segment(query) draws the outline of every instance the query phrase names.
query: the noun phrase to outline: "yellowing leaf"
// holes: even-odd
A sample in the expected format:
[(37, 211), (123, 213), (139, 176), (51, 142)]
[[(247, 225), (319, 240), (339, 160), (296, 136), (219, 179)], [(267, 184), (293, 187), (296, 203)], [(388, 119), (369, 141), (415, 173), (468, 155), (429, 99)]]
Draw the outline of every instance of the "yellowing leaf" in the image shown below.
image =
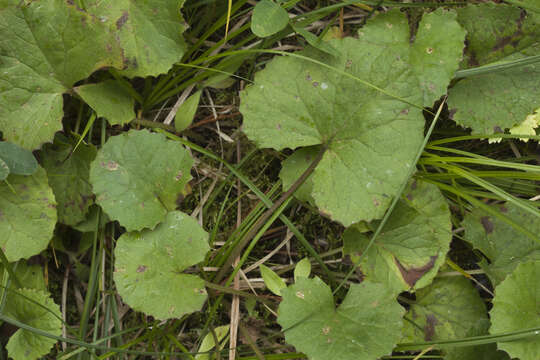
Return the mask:
[[(200, 346), (198, 350), (201, 354), (197, 354), (195, 357), (196, 360), (207, 360), (214, 359), (217, 358), (209, 353), (204, 353), (210, 351), (216, 347), (214, 336), (213, 332), (209, 332), (203, 339)], [(220, 342), (225, 338), (229, 331), (229, 325), (223, 325), (225, 326), (220, 326), (213, 329), (216, 337), (219, 342)]]

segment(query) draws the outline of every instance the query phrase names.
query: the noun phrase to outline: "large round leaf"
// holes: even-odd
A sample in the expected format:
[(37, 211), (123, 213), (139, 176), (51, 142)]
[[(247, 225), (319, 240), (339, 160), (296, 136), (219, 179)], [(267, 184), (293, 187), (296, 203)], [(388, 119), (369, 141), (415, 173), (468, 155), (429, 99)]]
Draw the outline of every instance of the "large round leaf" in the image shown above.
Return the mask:
[[(477, 208), (466, 215), (462, 224), (465, 229), (465, 240), (471, 243), (475, 248), (480, 250), (490, 261), (482, 260), (479, 263), (495, 286), (499, 283), (514, 270), (519, 263), (533, 259), (540, 260), (540, 244), (536, 241), (503, 220)], [(540, 234), (540, 221), (528, 212), (508, 203), (501, 205), (494, 205), (493, 208), (533, 234)]]
[(110, 66), (123, 67), (121, 49), (115, 45), (116, 40), (101, 19), (86, 12), (71, 1), (57, 0), (34, 1), (22, 3), (16, 0), (2, 1), (0, 8), (0, 94), (0, 129), (6, 139), (30, 150), (39, 148), (41, 144), (52, 140), (55, 132), (61, 129), (62, 109), (62, 95), (76, 82), (87, 77), (93, 72), (101, 67)]
[[(49, 293), (43, 290), (27, 289), (19, 289), (15, 294), (12, 290), (8, 296), (14, 299), (7, 302), (3, 313), (8, 317), (56, 336), (60, 336), (61, 332), (61, 316), (59, 307), (52, 300)], [(19, 329), (10, 338), (6, 347), (7, 348), (9, 357), (15, 360), (32, 360), (40, 358), (48, 353), (57, 340), (38, 335), (28, 330)]]
[(117, 241), (115, 252), (115, 268), (114, 279), (119, 293), (125, 302), (135, 310), (144, 312), (159, 319), (176, 318), (188, 313), (200, 310), (207, 296), (203, 280), (196, 276), (182, 273), (187, 267), (197, 264), (203, 260), (209, 249), (207, 241), (207, 234), (194, 219), (178, 211), (174, 211), (168, 214), (164, 222), (160, 224), (153, 230), (146, 230), (124, 234)]
[[(540, 327), (540, 260), (519, 264), (511, 275), (506, 278), (503, 282), (496, 287), (491, 314), (492, 324), (490, 331), (493, 334), (510, 332)], [(540, 338), (538, 335), (532, 338), (525, 339), (508, 342), (498, 342), (498, 348), (507, 352), (513, 357), (523, 360), (537, 360), (540, 353)]]
[(444, 93), (450, 79), (457, 68), (463, 47), (464, 33), (455, 20), (455, 14), (438, 10), (425, 16), (421, 23), (414, 44), (410, 42), (408, 25), (404, 14), (394, 10), (378, 16), (361, 29), (358, 39), (349, 38), (334, 40), (329, 43), (338, 53), (334, 58), (311, 48), (300, 54), (322, 62), (378, 87), (382, 92), (340, 73), (306, 60), (291, 56), (275, 58), (255, 78), (255, 83), (241, 94), (241, 111), (244, 116), (243, 128), (247, 135), (260, 146), (278, 149), (324, 144), (329, 148), (314, 172), (312, 195), (320, 210), (346, 226), (361, 220), (369, 220), (382, 217), (399, 187), (405, 179), (423, 137), (424, 121), (421, 110), (409, 103), (429, 106)]
[(58, 221), (68, 225), (75, 225), (84, 219), (89, 207), (93, 204), (93, 195), (91, 186), (89, 182), (89, 173), (90, 163), (96, 156), (96, 149), (93, 145), (80, 144), (74, 152), (75, 142), (62, 135), (58, 134), (55, 139), (54, 144), (45, 144), (41, 153), (41, 157), (43, 165), (47, 172), (48, 180), (54, 192), (58, 204), (57, 208), (58, 212)]
[(396, 301), (392, 293), (382, 285), (365, 281), (360, 284), (353, 284), (339, 308), (335, 309), (331, 289), (318, 278), (311, 279), (300, 277), (295, 284), (281, 291), (283, 298), (278, 311), (278, 322), (283, 329), (286, 341), (307, 355), (312, 360), (332, 359), (337, 360), (372, 360), (384, 355), (390, 354), (400, 335), (404, 310)]
[[(399, 293), (404, 290), (417, 289), (429, 285), (444, 262), (452, 238), (450, 212), (444, 198), (436, 186), (419, 181), (412, 181), (404, 192), (405, 197), (398, 202), (388, 221), (362, 261), (359, 266), (367, 278), (375, 282), (380, 282)], [(344, 231), (344, 251), (350, 255), (353, 261), (362, 253), (371, 239), (353, 226)], [(377, 227), (377, 222), (371, 226)]]
[(38, 166), (38, 170), (31, 176), (11, 175), (7, 179), (10, 185), (0, 182), (0, 233), (4, 235), (0, 236), (0, 245), (7, 258), (11, 262), (24, 258), (28, 258), (39, 253), (46, 248), (52, 236), (57, 219), (57, 214), (54, 194), (48, 184), (46, 174), (44, 169)]
[(146, 228), (152, 228), (165, 218), (166, 213), (175, 209), (177, 197), (191, 178), (190, 171), (193, 161), (189, 154), (178, 142), (168, 141), (163, 134), (151, 133), (145, 130), (138, 131), (133, 130), (118, 136), (111, 137), (107, 142), (98, 152), (96, 159), (92, 162), (90, 172), (90, 181), (97, 196), (96, 201), (113, 220), (118, 220), (128, 231)]

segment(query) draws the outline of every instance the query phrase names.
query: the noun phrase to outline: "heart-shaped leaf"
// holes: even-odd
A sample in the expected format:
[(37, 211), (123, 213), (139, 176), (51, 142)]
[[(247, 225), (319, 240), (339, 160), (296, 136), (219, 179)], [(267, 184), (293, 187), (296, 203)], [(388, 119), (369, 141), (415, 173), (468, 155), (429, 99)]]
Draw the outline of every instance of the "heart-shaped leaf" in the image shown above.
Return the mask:
[(168, 214), (163, 222), (153, 230), (126, 233), (117, 240), (115, 251), (115, 266), (114, 279), (119, 293), (125, 302), (137, 311), (141, 311), (160, 319), (177, 318), (200, 309), (207, 297), (204, 281), (197, 276), (183, 273), (186, 268), (202, 261), (209, 249), (207, 241), (208, 235), (193, 218), (178, 211), (173, 211)]
[[(49, 293), (43, 290), (27, 289), (20, 289), (15, 292), (11, 291), (9, 295), (12, 299), (6, 303), (3, 313), (8, 317), (56, 336), (60, 336), (61, 332), (61, 316), (59, 307), (52, 300)], [(6, 347), (9, 356), (15, 360), (31, 360), (38, 359), (47, 354), (56, 342), (56, 340), (46, 337), (38, 335), (30, 331), (22, 329), (18, 329), (10, 338)]]
[[(504, 333), (540, 327), (540, 261), (537, 260), (519, 264), (516, 268), (513, 273), (497, 286), (495, 292), (496, 296), (493, 300), (493, 308), (490, 313), (492, 321), (490, 332), (494, 334)], [(521, 360), (536, 360), (540, 351), (540, 338), (537, 336), (530, 338), (508, 342), (498, 342), (497, 347), (509, 353), (512, 358), (518, 358)]]
[(101, 206), (111, 219), (119, 221), (128, 231), (154, 227), (163, 220), (168, 212), (175, 209), (177, 198), (191, 178), (190, 171), (193, 161), (190, 155), (179, 143), (167, 140), (164, 135), (141, 130), (134, 130), (110, 138), (107, 142), (98, 152), (96, 159), (92, 162), (90, 170), (90, 178), (96, 198), (97, 203)]
[(74, 225), (84, 220), (89, 207), (93, 204), (93, 195), (91, 186), (89, 182), (89, 170), (91, 161), (96, 157), (96, 149), (92, 145), (80, 144), (74, 152), (75, 142), (62, 135), (57, 134), (55, 138), (54, 144), (46, 144), (41, 152), (41, 157), (43, 165), (46, 170), (49, 183), (53, 190), (57, 202), (58, 218), (59, 222), (69, 225)]
[[(388, 288), (394, 289), (398, 293), (405, 290), (416, 289), (429, 285), (444, 262), (452, 236), (451, 214), (444, 198), (436, 186), (419, 181), (412, 181), (403, 193), (405, 197), (398, 202), (388, 221), (362, 261), (359, 266), (364, 275), (372, 281), (384, 283)], [(344, 231), (344, 252), (350, 255), (353, 262), (362, 253), (371, 239), (353, 226)], [(374, 223), (372, 227), (377, 227), (378, 223)]]
[(353, 284), (339, 308), (335, 309), (334, 301), (330, 288), (318, 278), (311, 279), (300, 277), (295, 284), (282, 290), (283, 300), (279, 307), (278, 314), (278, 321), (284, 332), (286, 341), (298, 350), (303, 352), (311, 359), (358, 360), (371, 360), (390, 353), (399, 338), (402, 325), (403, 308), (396, 302), (392, 292), (382, 285), (365, 281), (360, 284)]
[(28, 176), (16, 175), (10, 175), (7, 180), (10, 184), (0, 183), (0, 231), (3, 235), (0, 239), (0, 246), (10, 262), (16, 261), (22, 258), (28, 258), (39, 253), (46, 248), (52, 237), (57, 218), (56, 204), (54, 194), (47, 181), (47, 176), (43, 168), (39, 167), (33, 175)]
[(370, 220), (382, 217), (399, 187), (403, 183), (423, 138), (424, 120), (420, 109), (410, 105), (429, 106), (443, 94), (458, 65), (463, 46), (464, 32), (455, 20), (455, 14), (440, 9), (425, 16), (421, 23), (414, 43), (410, 43), (408, 23), (403, 13), (393, 11), (379, 15), (360, 30), (358, 39), (346, 38), (328, 42), (337, 52), (336, 57), (329, 56), (311, 48), (300, 54), (328, 64), (337, 71), (298, 57), (276, 57), (255, 78), (255, 83), (241, 93), (241, 111), (244, 117), (243, 128), (247, 135), (261, 147), (280, 149), (325, 144), (328, 148), (313, 174), (313, 187), (311, 194), (320, 210), (346, 226), (361, 220)]

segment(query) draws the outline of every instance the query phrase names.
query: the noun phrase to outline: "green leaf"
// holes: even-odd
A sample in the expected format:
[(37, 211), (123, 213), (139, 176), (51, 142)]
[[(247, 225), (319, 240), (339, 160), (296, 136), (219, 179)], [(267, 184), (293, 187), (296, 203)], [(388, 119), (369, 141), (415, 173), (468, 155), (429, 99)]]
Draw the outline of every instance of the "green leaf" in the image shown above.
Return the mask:
[(458, 22), (467, 30), (467, 45), (462, 68), (475, 67), (497, 61), (536, 42), (540, 34), (540, 27), (539, 18), (531, 14), (526, 14), (520, 9), (510, 5), (487, 2), (468, 6), (456, 9), (458, 16)]
[(62, 135), (58, 134), (55, 138), (54, 144), (46, 144), (41, 152), (42, 163), (47, 172), (48, 181), (54, 192), (57, 203), (58, 221), (67, 225), (75, 225), (85, 219), (85, 215), (90, 207), (93, 203), (93, 195), (91, 186), (89, 182), (89, 171), (91, 161), (95, 159), (97, 153), (95, 147), (81, 143), (73, 153), (72, 152), (76, 142), (69, 139)]
[[(10, 297), (17, 298), (17, 301), (7, 301), (4, 311), (5, 316), (12, 318), (32, 327), (45, 331), (52, 335), (61, 336), (60, 308), (52, 300), (49, 293), (43, 290), (27, 289), (21, 289), (15, 292), (10, 293)], [(10, 338), (6, 347), (9, 356), (15, 360), (32, 360), (40, 358), (49, 353), (56, 340), (35, 334), (27, 330), (19, 329)]]
[(297, 282), (282, 291), (283, 300), (278, 308), (278, 321), (284, 332), (286, 341), (311, 359), (358, 360), (376, 359), (381, 356), (390, 354), (400, 335), (404, 310), (395, 300), (391, 292), (381, 285), (365, 281), (360, 284), (352, 284), (347, 295), (337, 310), (335, 307), (331, 289), (317, 277), (312, 279), (304, 278), (299, 278)]
[(141, 131), (132, 130), (126, 133), (109, 138), (107, 142), (98, 152), (96, 159), (92, 162), (90, 170), (90, 181), (97, 197), (96, 201), (112, 220), (118, 220), (128, 231), (152, 228), (162, 221), (168, 212), (175, 209), (177, 198), (191, 178), (190, 171), (193, 161), (189, 154), (179, 143), (167, 140), (164, 135), (141, 130)]
[(123, 60), (122, 75), (129, 77), (139, 77), (156, 76), (168, 72), (173, 64), (180, 61), (186, 49), (186, 45), (182, 35), (187, 26), (183, 20), (180, 11), (185, 0), (152, 0), (146, 1), (130, 0), (103, 1), (99, 0), (86, 0), (85, 3), (87, 11), (98, 18), (109, 28), (110, 34), (117, 39), (117, 46), (122, 50)]
[(379, 15), (359, 31), (359, 39), (347, 38), (327, 42), (338, 51), (334, 58), (311, 48), (299, 53), (338, 69), (333, 71), (318, 64), (292, 56), (274, 58), (263, 70), (256, 74), (255, 83), (242, 92), (240, 109), (244, 117), (243, 128), (248, 137), (262, 147), (270, 147), (278, 150), (324, 144), (329, 148), (312, 175), (313, 187), (311, 194), (320, 210), (346, 226), (359, 221), (381, 218), (407, 175), (423, 138), (424, 120), (421, 110), (393, 97), (384, 94), (340, 73), (344, 72), (378, 87), (389, 93), (416, 104), (429, 106), (443, 94), (458, 65), (463, 46), (464, 33), (455, 20), (455, 14), (440, 9), (425, 16), (417, 33), (418, 43), (409, 43), (409, 28), (404, 14), (394, 11)]
[(1, 181), (5, 180), (8, 176), (10, 172), (8, 165), (0, 158), (0, 181)]
[[(444, 197), (436, 186), (419, 181), (412, 181), (404, 192), (405, 198), (399, 201), (382, 231), (359, 265), (360, 269), (367, 279), (385, 284), (389, 289), (393, 289), (398, 293), (405, 290), (418, 289), (429, 285), (444, 262), (452, 238), (450, 212)], [(369, 242), (370, 238), (353, 226), (347, 229), (343, 235), (344, 253), (350, 254), (353, 261), (357, 261), (358, 255), (363, 252)], [(377, 227), (376, 223), (372, 226)]]
[(38, 164), (32, 152), (20, 147), (15, 144), (3, 141), (5, 142), (0, 142), (0, 160), (2, 160), (8, 168), (10, 173), (17, 175), (31, 175), (37, 170)]
[(251, 29), (253, 33), (259, 37), (268, 37), (282, 30), (287, 26), (289, 19), (287, 11), (278, 4), (270, 0), (260, 0), (254, 8), (251, 23)]
[[(405, 342), (415, 342), (456, 339), (474, 335), (486, 335), (489, 324), (485, 304), (470, 281), (460, 276), (436, 278), (431, 285), (416, 292), (416, 300), (410, 306), (405, 318), (403, 333)], [(460, 353), (460, 348), (449, 348), (445, 350), (449, 359), (457, 359), (456, 355)], [(483, 348), (488, 353), (492, 354), (496, 352), (494, 346), (488, 346)], [(480, 358), (464, 357), (459, 360), (476, 360)], [(464, 355), (471, 356), (468, 351)]]
[(122, 67), (121, 49), (116, 46), (114, 36), (107, 31), (106, 25), (98, 17), (90, 15), (72, 2), (61, 0), (48, 0), (27, 2), (23, 4), (18, 0), (3, 0), (0, 12), (0, 94), (0, 129), (7, 140), (30, 150), (38, 148), (45, 142), (51, 141), (55, 132), (62, 129), (62, 95), (76, 82), (87, 77), (96, 70), (107, 66)]
[[(97, 231), (99, 225), (102, 229), (106, 223), (110, 222), (109, 217), (101, 211), (101, 209), (98, 205), (94, 204), (89, 207), (89, 208), (85, 217), (82, 221), (77, 224), (71, 226), (76, 230), (82, 232), (93, 232)], [(100, 216), (102, 216), (102, 219), (100, 223)]]
[[(25, 288), (29, 288), (33, 289), (46, 291), (47, 289), (44, 276), (42, 267), (38, 265), (29, 265), (27, 261), (21, 260), (16, 263), (10, 264), (14, 271), (15, 275), (19, 281)], [(11, 296), (10, 292), (8, 294), (7, 302), (11, 300), (16, 301), (21, 300), (15, 295)], [(14, 290), (18, 289), (14, 281), (12, 281), (9, 289)], [(0, 264), (0, 282), (4, 271), (3, 265)]]
[[(466, 214), (462, 224), (465, 230), (465, 240), (481, 251), (490, 261), (482, 260), (480, 264), (494, 285), (498, 284), (515, 269), (518, 263), (533, 259), (540, 260), (540, 244), (502, 220), (475, 207), (471, 213)], [(540, 234), (540, 221), (528, 212), (508, 203), (501, 205), (494, 205), (493, 208), (499, 211), (510, 219), (526, 228), (533, 234)]]
[(7, 179), (12, 188), (5, 183), (0, 183), (0, 231), (3, 235), (0, 239), (0, 245), (7, 258), (11, 262), (24, 258), (28, 258), (39, 253), (46, 248), (52, 237), (57, 218), (56, 204), (54, 194), (48, 184), (45, 170), (39, 167), (37, 171), (31, 176), (11, 175)]
[[(216, 346), (213, 332), (212, 334), (210, 331), (203, 339), (199, 348), (198, 352), (202, 353), (212, 351)], [(229, 331), (229, 325), (225, 325), (214, 328), (215, 338), (220, 342), (225, 338)], [(209, 355), (211, 354), (199, 354), (195, 356), (195, 360), (208, 360), (216, 358)]]
[(295, 267), (294, 272), (294, 277), (296, 283), (300, 277), (308, 278), (311, 272), (311, 263), (309, 259), (308, 258), (304, 258), (298, 262)]
[[(537, 260), (519, 264), (516, 268), (513, 273), (497, 286), (495, 292), (496, 296), (493, 300), (493, 307), (490, 313), (492, 321), (490, 332), (494, 334), (509, 332), (540, 327), (540, 261)], [(497, 344), (498, 348), (504, 350), (513, 358), (518, 358), (521, 360), (536, 360), (540, 351), (540, 338), (537, 336), (531, 338), (509, 342), (500, 342)]]
[(539, 13), (540, 13), (540, 5), (537, 0), (508, 0), (507, 2), (509, 3), (523, 8), (530, 12)]
[[(500, 132), (520, 124), (540, 106), (540, 86), (537, 80), (540, 76), (540, 62), (508, 69), (492, 73), (474, 76), (460, 80), (449, 92), (448, 105), (454, 121), (460, 125), (471, 128), (473, 134), (492, 134)], [(505, 58), (504, 61), (518, 60), (526, 56), (540, 54), (540, 42)]]
[(135, 118), (134, 105), (134, 99), (124, 87), (120, 85), (118, 81), (114, 80), (108, 80), (103, 82), (95, 84), (89, 84), (75, 87), (74, 90), (91, 108), (95, 110), (98, 116), (106, 118), (111, 125), (121, 125), (127, 123)]
[(286, 288), (285, 281), (277, 275), (274, 271), (262, 264), (258, 267), (260, 268), (261, 275), (267, 288), (276, 295), (281, 296), (281, 290)]
[(207, 297), (204, 281), (197, 276), (182, 273), (185, 269), (202, 261), (209, 249), (208, 242), (208, 235), (193, 218), (178, 211), (173, 211), (168, 214), (163, 222), (153, 230), (126, 233), (118, 239), (115, 250), (115, 267), (114, 278), (118, 292), (122, 296), (123, 300), (135, 310), (151, 315), (159, 319), (178, 318), (185, 314), (200, 310)]
[(310, 45), (319, 50), (324, 52), (329, 55), (334, 56), (338, 56), (339, 52), (327, 41), (322, 38), (318, 37), (301, 26), (296, 24), (291, 24), (294, 31), (303, 37), (308, 43)]
[[(505, 351), (497, 350), (496, 342), (483, 345), (467, 346), (451, 348), (448, 348), (444, 350), (446, 354), (445, 360), (510, 360), (510, 358)], [(486, 318), (484, 321), (479, 321), (466, 333), (465, 337), (483, 336), (488, 335), (488, 330), (491, 324)]]
[(197, 91), (197, 92), (188, 97), (183, 104), (179, 107), (175, 117), (174, 125), (177, 132), (180, 132), (188, 128), (191, 124), (193, 120), (197, 110), (199, 104), (200, 98), (202, 91)]
[[(283, 189), (286, 192), (307, 169), (311, 164), (319, 153), (321, 148), (318, 146), (314, 146), (310, 147), (301, 148), (297, 150), (285, 160), (282, 163), (282, 168), (279, 175), (282, 181)], [(313, 204), (316, 204), (311, 194), (313, 189), (313, 176), (309, 176), (301, 186), (296, 191), (294, 195), (298, 200)]]

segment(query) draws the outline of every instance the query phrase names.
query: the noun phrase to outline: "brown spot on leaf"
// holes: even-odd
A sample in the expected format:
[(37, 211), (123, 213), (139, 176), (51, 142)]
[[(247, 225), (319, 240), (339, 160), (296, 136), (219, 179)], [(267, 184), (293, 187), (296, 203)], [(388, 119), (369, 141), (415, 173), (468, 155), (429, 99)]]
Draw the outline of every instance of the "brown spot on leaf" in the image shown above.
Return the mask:
[(324, 335), (328, 335), (331, 329), (329, 326), (326, 326), (322, 328), (322, 332)]
[(105, 163), (106, 162), (101, 162), (100, 166), (101, 165), (104, 168), (110, 171), (116, 171), (118, 168), (118, 163), (112, 160)]
[(493, 222), (491, 220), (488, 216), (485, 216), (481, 218), (482, 227), (483, 226), (486, 233), (486, 234), (490, 234), (493, 232), (494, 226)]
[(526, 15), (525, 11), (521, 11), (520, 18), (516, 20), (517, 30), (513, 34), (500, 38), (492, 49), (493, 52), (499, 51), (504, 49), (508, 45), (515, 47), (519, 45), (519, 42), (523, 36), (522, 25), (524, 19), (525, 19)]
[(129, 17), (129, 15), (127, 11), (125, 11), (121, 14), (123, 15), (116, 21), (116, 26), (119, 31), (127, 21)]
[(373, 200), (372, 200), (375, 207), (378, 207), (380, 204), (381, 203), (377, 200), (379, 199), (373, 198)]
[(454, 115), (456, 114), (458, 110), (454, 108), (455, 109), (449, 109), (449, 117), (452, 121), (454, 119)]
[(415, 283), (426, 273), (433, 268), (435, 262), (438, 256), (431, 256), (429, 262), (421, 267), (415, 268), (411, 268), (407, 269), (402, 265), (398, 259), (394, 257), (394, 261), (399, 270), (404, 280), (410, 287), (414, 287)]
[(313, 82), (312, 86), (313, 85), (315, 87), (316, 87), (320, 84), (317, 82)]
[(432, 314), (428, 314), (426, 317), (426, 324), (424, 328), (424, 330), (425, 338), (424, 336), (425, 341), (432, 341), (434, 337), (435, 333), (435, 326), (438, 322), (437, 318)]
[(406, 196), (406, 198), (410, 201), (414, 200), (413, 199), (413, 197), (412, 193), (408, 193)]
[(312, 79), (312, 78), (310, 74), (307, 74), (306, 76), (306, 80), (309, 81), (313, 80)]
[(502, 206), (501, 205), (500, 210), (501, 212), (506, 213), (508, 212), (508, 209), (506, 207)]
[(494, 133), (502, 133), (504, 132), (500, 126), (494, 126), (493, 129)]
[(281, 130), (281, 124), (277, 124), (277, 129), (280, 130)]
[(178, 181), (182, 178), (183, 174), (183, 173), (180, 169), (180, 172), (179, 170), (176, 176), (175, 175), (175, 180)]
[(409, 113), (409, 109), (403, 109), (400, 113), (400, 114), (405, 115), (407, 115)]
[(142, 273), (146, 271), (147, 267), (144, 265), (139, 265), (136, 271), (138, 273)]

